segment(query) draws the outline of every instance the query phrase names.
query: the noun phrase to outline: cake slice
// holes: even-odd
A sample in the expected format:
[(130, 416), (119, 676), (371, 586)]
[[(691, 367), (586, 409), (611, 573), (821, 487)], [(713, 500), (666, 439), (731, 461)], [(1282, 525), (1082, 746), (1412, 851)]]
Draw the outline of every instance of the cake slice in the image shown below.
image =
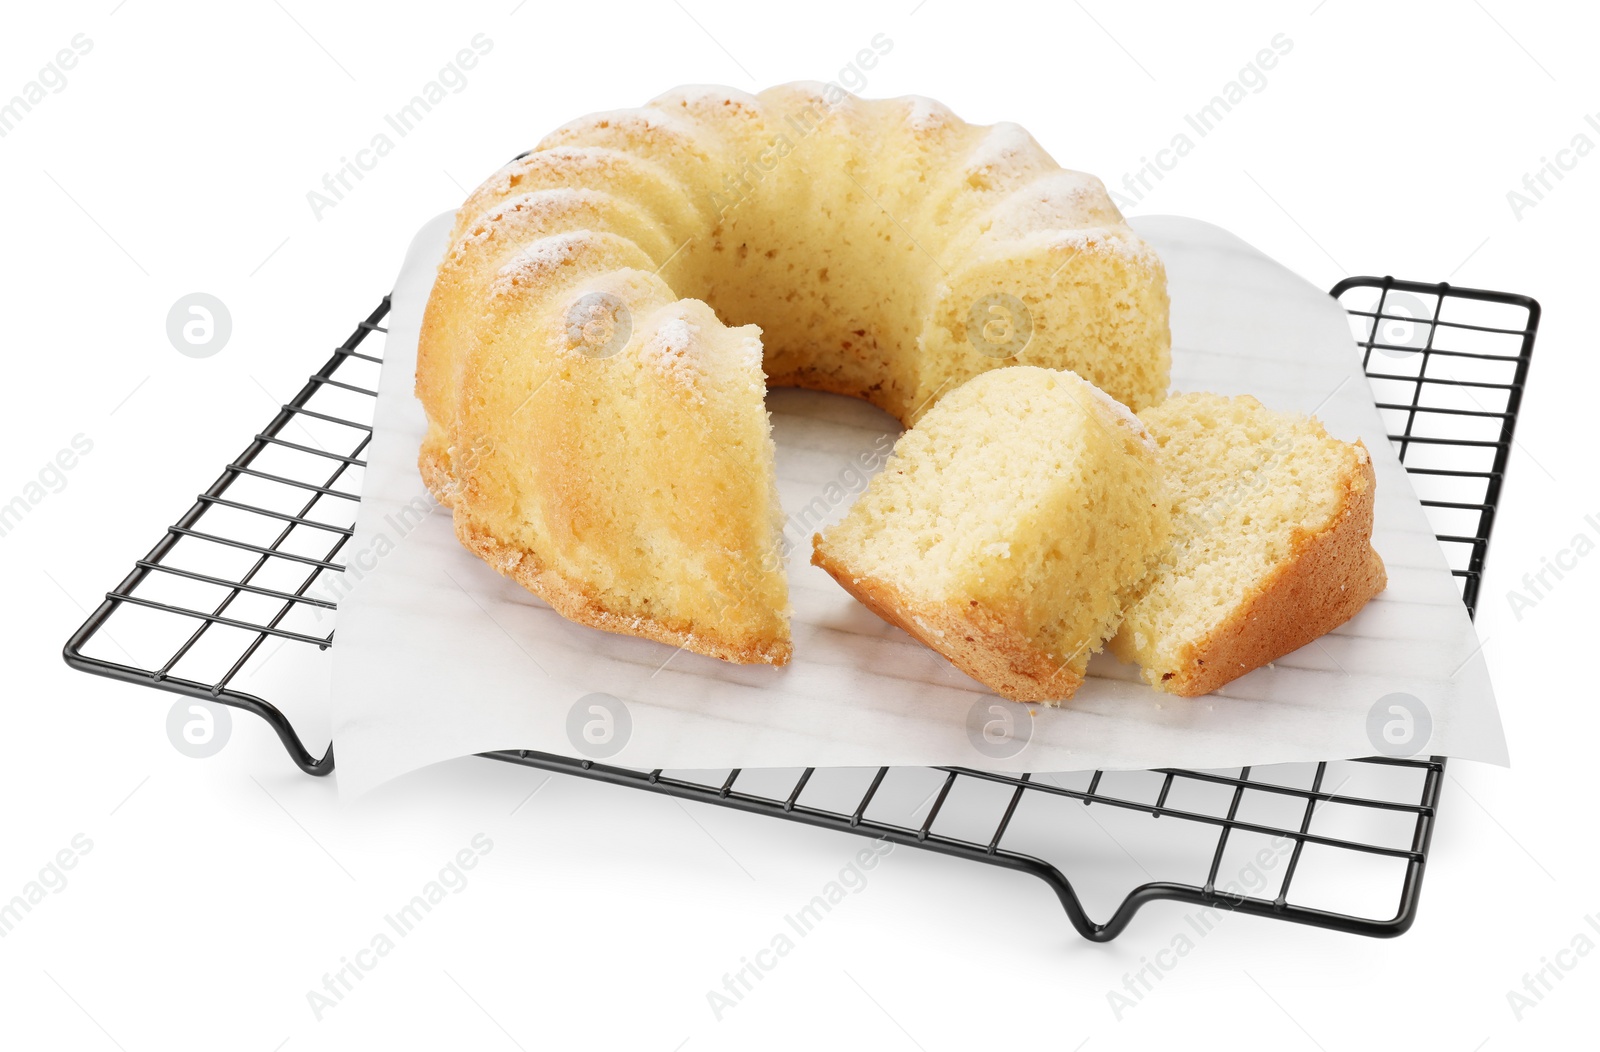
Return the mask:
[(1157, 443), (1173, 522), (1173, 543), (1125, 616), (1109, 648), (1120, 659), (1138, 664), (1146, 681), (1162, 691), (1189, 697), (1205, 694), (1260, 666), (1297, 649), (1345, 622), (1386, 585), (1385, 567), (1370, 543), (1373, 521), (1374, 473), (1366, 447), (1333, 439), (1314, 417), (1268, 410), (1254, 398), (1187, 393), (1140, 414)]
[(1123, 606), (1149, 571), (1169, 535), (1168, 513), (1153, 441), (1135, 415), (1074, 373), (1018, 365), (981, 374), (943, 398), (897, 441), (893, 454), (841, 522), (815, 537), (813, 561), (877, 614), (908, 632), (997, 693), (1012, 700), (1059, 702), (1080, 687), (1088, 660), (1115, 628)]
[(613, 266), (601, 251), (608, 237), (585, 232), (567, 241), (546, 238), (544, 249), (515, 259), (499, 273), (488, 301), (489, 321), (468, 357), (452, 461), (460, 482), (454, 501), (455, 531), (466, 546), (572, 621), (740, 663), (786, 664), (792, 651), (772, 441), (758, 327), (725, 327), (704, 302), (678, 298), (649, 270)]

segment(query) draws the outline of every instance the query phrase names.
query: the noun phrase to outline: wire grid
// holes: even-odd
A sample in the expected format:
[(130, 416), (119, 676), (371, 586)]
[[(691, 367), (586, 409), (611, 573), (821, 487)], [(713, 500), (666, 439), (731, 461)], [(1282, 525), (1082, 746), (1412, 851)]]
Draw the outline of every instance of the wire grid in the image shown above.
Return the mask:
[[(391, 305), (387, 296), (223, 472), (99, 606), (67, 644), (63, 655), (70, 666), (92, 673), (230, 705), (256, 713), (270, 723), (298, 766), (314, 775), (333, 769), (332, 744), (320, 759), (311, 754), (285, 715), (272, 702), (232, 687), (235, 678), (270, 639), (327, 649), (334, 636), (299, 627), (304, 611), (334, 610), (336, 602), (311, 590), (326, 574), (344, 572), (339, 553), (351, 536), (360, 487), (347, 477), (366, 464), (361, 457), (370, 441), (381, 348), (361, 349), (370, 335), (388, 331), (379, 325)], [(87, 655), (84, 648), (100, 633), (113, 637), (110, 624), (134, 609), (170, 617), (169, 627), (181, 626), (180, 640), (164, 660), (132, 664)], [(184, 665), (208, 643), (220, 643), (229, 660), (204, 682), (184, 674)], [(154, 597), (173, 579), (203, 586), (212, 600), (209, 609)], [(320, 421), (347, 436), (343, 445), (288, 439), (284, 434), (304, 421)], [(353, 363), (366, 363), (372, 387), (352, 382)], [(233, 571), (229, 577), (195, 567), (221, 563)], [(261, 466), (274, 453), (288, 454), (275, 471)], [(253, 482), (255, 500), (234, 499)]]
[[(1446, 528), (1437, 535), (1461, 584), (1468, 611), (1474, 613), (1488, 544), (1505, 474), (1540, 317), (1538, 302), (1522, 296), (1383, 278), (1359, 277), (1342, 281), (1331, 293), (1348, 311), (1379, 406), (1391, 426), (1390, 435), (1423, 503)], [(1351, 305), (1375, 293), (1371, 308)]]
[[(1085, 772), (1079, 775), (1012, 775), (955, 767), (676, 772), (618, 767), (552, 754), (515, 750), (484, 754), (494, 759), (894, 842), (1034, 875), (1051, 886), (1076, 931), (1094, 941), (1114, 939), (1147, 902), (1166, 899), (1198, 905), (1207, 931), (1217, 911), (1233, 911), (1373, 936), (1400, 935), (1414, 920), (1445, 764), (1443, 759), (1382, 758), (1219, 771)], [(350, 478), (364, 466), (381, 351), (372, 340), (390, 306), (387, 297), (104, 601), (66, 645), (67, 663), (84, 671), (243, 708), (268, 720), (300, 768), (318, 776), (333, 769), (333, 747), (316, 759), (278, 707), (235, 686), (235, 678), (269, 640), (324, 650), (334, 637), (297, 625), (336, 605), (325, 575), (338, 573), (359, 496)], [(1350, 278), (1331, 291), (1347, 310), (1400, 456), (1412, 474), (1430, 510), (1457, 523), (1439, 534), (1470, 611), (1474, 607), (1538, 319), (1538, 305), (1525, 297), (1382, 278)], [(1092, 865), (1090, 841), (1069, 831), (1074, 812), (1090, 818), (1150, 879), (1116, 888), (1109, 919), (1095, 922), (1073, 879)], [(149, 612), (184, 626), (181, 641), (163, 662), (127, 663), (86, 655), (86, 646), (129, 610)], [(1167, 819), (1156, 832), (1155, 872), (1105, 826), (1109, 818), (1134, 815)], [(226, 577), (178, 566), (172, 554), (185, 541), (216, 546), (243, 556), (240, 572)], [(164, 577), (222, 590), (209, 609), (149, 597), (144, 591)], [(204, 680), (181, 675), (186, 659), (218, 632), (232, 633), (219, 674)], [(348, 430), (345, 445), (302, 444), (284, 433), (307, 418)], [(253, 541), (208, 525), (224, 511), (260, 520), (276, 531)], [(230, 496), (248, 481), (294, 492), (301, 503), (271, 507)], [(1305, 887), (1345, 888), (1355, 880), (1378, 889), (1359, 903), (1320, 903)], [(275, 450), (301, 457), (298, 475), (259, 466)], [(316, 408), (330, 393), (347, 399), (339, 413)], [(1418, 449), (1451, 456), (1418, 466)], [(254, 601), (254, 617), (238, 610)]]

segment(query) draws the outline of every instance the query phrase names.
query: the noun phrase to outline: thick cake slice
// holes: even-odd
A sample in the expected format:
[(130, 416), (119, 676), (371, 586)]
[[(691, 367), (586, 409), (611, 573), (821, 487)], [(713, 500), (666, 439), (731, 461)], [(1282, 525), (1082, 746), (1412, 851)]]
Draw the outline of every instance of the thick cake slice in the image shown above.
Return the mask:
[(1187, 393), (1140, 414), (1156, 440), (1172, 511), (1173, 542), (1162, 562), (1127, 613), (1109, 648), (1120, 659), (1138, 664), (1150, 685), (1181, 696), (1199, 696), (1306, 644), (1346, 621), (1387, 584), (1383, 563), (1372, 547), (1374, 473), (1367, 449), (1331, 438), (1315, 418), (1267, 410), (1254, 398)]
[(700, 300), (676, 300), (663, 281), (646, 270), (612, 267), (599, 255), (606, 238), (585, 232), (576, 239), (547, 238), (542, 251), (516, 259), (500, 272), (488, 303), (493, 322), (470, 354), (453, 459), (460, 481), (454, 504), (455, 531), (465, 545), (575, 622), (671, 644), (730, 661), (783, 665), (792, 652), (770, 422), (765, 406), (759, 328), (726, 328)]
[(1169, 535), (1168, 513), (1152, 440), (1135, 416), (1075, 373), (1019, 366), (983, 373), (941, 399), (896, 445), (893, 455), (841, 522), (815, 537), (813, 560), (876, 613), (904, 629), (1002, 696), (1015, 700), (1055, 702), (1070, 697), (1081, 684), (1089, 657), (1115, 628), (1124, 603), (1147, 574)]

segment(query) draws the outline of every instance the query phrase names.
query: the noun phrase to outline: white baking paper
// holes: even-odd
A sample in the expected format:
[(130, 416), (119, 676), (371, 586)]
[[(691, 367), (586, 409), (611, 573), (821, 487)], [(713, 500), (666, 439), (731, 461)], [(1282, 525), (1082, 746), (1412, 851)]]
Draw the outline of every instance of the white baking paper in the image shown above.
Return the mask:
[(623, 767), (679, 769), (888, 765), (956, 765), (1010, 771), (1224, 767), (1373, 755), (1382, 748), (1508, 763), (1506, 746), (1481, 650), (1438, 543), (1385, 434), (1342, 309), (1330, 297), (1222, 229), (1182, 217), (1148, 217), (1134, 223), (1167, 263), (1172, 303), (1174, 389), (1254, 394), (1272, 408), (1315, 412), (1339, 438), (1362, 438), (1374, 456), (1378, 484), (1374, 543), (1388, 567), (1389, 589), (1334, 633), (1203, 698), (1180, 700), (1140, 684), (1134, 669), (1100, 654), (1078, 694), (1059, 709), (1003, 703), (940, 657), (867, 611), (807, 560), (818, 507), (834, 522), (861, 488), (850, 468), (899, 432), (892, 418), (858, 401), (794, 389), (771, 392), (781, 501), (791, 517), (788, 568), (794, 608), (794, 658), (788, 667), (741, 666), (569, 623), (457, 544), (447, 511), (436, 507), (414, 526), (403, 508), (433, 506), (414, 466), (425, 419), (412, 391), (418, 325), (452, 221), (447, 214), (427, 224), (413, 242), (394, 290), (376, 419), (355, 535), (348, 546), (360, 576), (339, 608), (333, 674), (333, 724), (341, 792), (354, 795), (424, 765), (467, 754), (516, 748), (590, 757)]

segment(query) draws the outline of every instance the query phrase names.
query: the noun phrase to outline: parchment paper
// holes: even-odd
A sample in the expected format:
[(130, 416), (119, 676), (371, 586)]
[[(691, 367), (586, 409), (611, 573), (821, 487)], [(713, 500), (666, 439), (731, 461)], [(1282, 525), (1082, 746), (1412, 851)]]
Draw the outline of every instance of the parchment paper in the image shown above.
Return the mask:
[(1174, 389), (1254, 394), (1272, 408), (1313, 412), (1341, 439), (1363, 438), (1374, 458), (1378, 484), (1374, 543), (1389, 569), (1389, 588), (1336, 632), (1203, 698), (1180, 700), (1139, 683), (1135, 670), (1100, 654), (1076, 697), (1058, 709), (1002, 702), (940, 657), (866, 611), (809, 561), (812, 530), (843, 515), (863, 484), (851, 465), (880, 463), (899, 427), (863, 402), (782, 388), (768, 395), (777, 441), (780, 496), (790, 520), (788, 569), (794, 607), (794, 659), (787, 668), (741, 666), (569, 623), (459, 546), (446, 510), (433, 506), (414, 466), (425, 418), (412, 392), (417, 329), (452, 219), (444, 214), (418, 233), (395, 285), (376, 418), (351, 556), (354, 589), (339, 605), (333, 676), (333, 722), (341, 793), (354, 795), (423, 765), (477, 752), (525, 747), (637, 768), (693, 769), (883, 765), (950, 765), (1037, 772), (1166, 767), (1207, 768), (1366, 756), (1378, 752), (1440, 754), (1507, 764), (1506, 746), (1480, 647), (1433, 532), (1385, 435), (1342, 309), (1324, 293), (1222, 229), (1180, 217), (1147, 217), (1133, 223), (1167, 264), (1172, 302)]

